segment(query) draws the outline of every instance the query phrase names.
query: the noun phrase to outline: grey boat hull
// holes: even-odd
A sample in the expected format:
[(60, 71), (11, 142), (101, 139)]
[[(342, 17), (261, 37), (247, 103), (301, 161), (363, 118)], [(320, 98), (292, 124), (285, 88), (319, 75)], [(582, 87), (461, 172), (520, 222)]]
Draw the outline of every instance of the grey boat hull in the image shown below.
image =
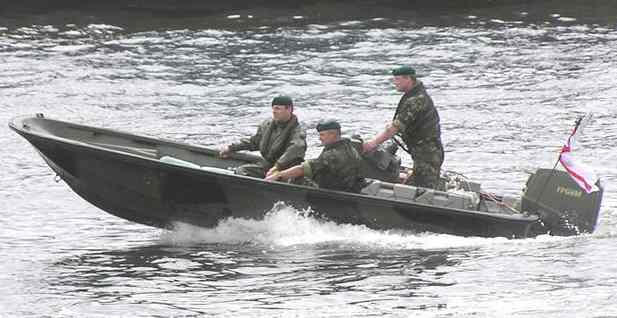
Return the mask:
[[(465, 236), (523, 238), (537, 235), (549, 231), (541, 224), (539, 215), (527, 214), (502, 214), (447, 208), (353, 193), (326, 190), (279, 182), (272, 182), (226, 173), (225, 169), (256, 160), (254, 156), (238, 154), (227, 160), (219, 159), (217, 151), (196, 146), (48, 119), (40, 117), (17, 117), (8, 125), (33, 145), (51, 168), (78, 194), (92, 204), (109, 213), (130, 221), (161, 228), (173, 228), (177, 221), (203, 227), (214, 227), (222, 220), (230, 217), (239, 218), (260, 219), (278, 203), (282, 202), (299, 210), (307, 210), (312, 215), (339, 223), (364, 225), (373, 229), (395, 229), (407, 231), (442, 233)], [(202, 169), (167, 163), (160, 160), (163, 156), (172, 156), (210, 169)]]

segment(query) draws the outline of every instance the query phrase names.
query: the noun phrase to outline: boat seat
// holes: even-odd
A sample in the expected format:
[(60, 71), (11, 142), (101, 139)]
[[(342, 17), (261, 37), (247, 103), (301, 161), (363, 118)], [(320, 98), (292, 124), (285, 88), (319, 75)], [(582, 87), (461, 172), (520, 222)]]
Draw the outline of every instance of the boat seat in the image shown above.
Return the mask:
[(159, 159), (162, 162), (190, 168), (198, 169), (202, 168), (200, 166), (194, 163), (180, 159), (170, 156), (164, 156)]
[(396, 199), (413, 201), (416, 197), (417, 193), (417, 188), (414, 186), (407, 185), (403, 184), (393, 184), (393, 190), (394, 196)]
[(159, 159), (162, 162), (166, 163), (185, 167), (190, 168), (203, 170), (213, 172), (227, 174), (233, 174), (235, 172), (227, 169), (212, 167), (204, 166), (200, 166), (194, 163), (180, 159), (170, 156), (164, 156)]
[(369, 178), (365, 179), (370, 183), (359, 191), (363, 194), (385, 198), (394, 199), (394, 194), (392, 190), (393, 184), (379, 180), (373, 179), (367, 179)]
[(477, 210), (480, 199), (477, 193), (466, 191), (454, 191), (446, 192), (430, 189), (422, 188), (415, 199), (415, 202), (443, 207), (471, 210)]
[(370, 180), (370, 183), (361, 190), (362, 194), (398, 200), (410, 201), (428, 205), (470, 210), (477, 210), (479, 202), (479, 195), (476, 193), (462, 190), (445, 192), (431, 189), (423, 188), (402, 184), (385, 182), (378, 180)]
[(403, 184), (385, 182), (378, 180), (371, 180), (368, 186), (364, 187), (361, 191), (361, 193), (368, 195), (381, 197), (400, 200), (414, 201), (416, 194), (417, 189), (416, 187)]
[(229, 170), (234, 168), (232, 168), (226, 169), (214, 167), (201, 166), (200, 169), (202, 170), (219, 173), (228, 174), (235, 174), (234, 170)]

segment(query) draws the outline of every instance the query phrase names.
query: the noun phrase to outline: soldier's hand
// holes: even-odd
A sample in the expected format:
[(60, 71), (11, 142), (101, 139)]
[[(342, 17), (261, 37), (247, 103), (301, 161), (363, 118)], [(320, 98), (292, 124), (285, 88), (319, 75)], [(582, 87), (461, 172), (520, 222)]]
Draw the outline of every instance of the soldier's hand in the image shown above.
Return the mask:
[(407, 184), (410, 179), (413, 179), (414, 176), (413, 169), (409, 169), (405, 172), (401, 172), (399, 175), (399, 179), (400, 183), (405, 184)]
[(402, 184), (405, 184), (407, 180), (408, 176), (408, 174), (406, 173), (401, 173), (403, 172), (399, 173), (398, 182)]
[(389, 133), (393, 132), (391, 133), (396, 133), (398, 129), (398, 126), (396, 126), (392, 123), (388, 123), (385, 128), (385, 130), (389, 132)]
[(229, 146), (224, 146), (219, 149), (219, 156), (222, 158), (228, 158), (230, 156), (231, 152), (231, 150)]
[(277, 171), (277, 172), (271, 174), (267, 176), (266, 176), (265, 180), (268, 181), (276, 181), (280, 179), (281, 177), (281, 173)]
[(266, 174), (266, 176), (269, 176), (279, 171), (278, 170), (278, 169), (275, 164), (272, 168), (270, 168)]

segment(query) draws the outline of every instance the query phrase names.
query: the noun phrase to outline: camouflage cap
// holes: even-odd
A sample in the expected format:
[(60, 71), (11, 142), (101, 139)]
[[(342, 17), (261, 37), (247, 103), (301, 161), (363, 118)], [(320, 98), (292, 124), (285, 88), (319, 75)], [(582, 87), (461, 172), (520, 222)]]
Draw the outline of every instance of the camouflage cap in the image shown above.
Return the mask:
[(416, 72), (415, 69), (409, 66), (399, 66), (391, 71), (392, 75), (397, 76), (405, 75), (414, 77), (416, 76)]
[(280, 105), (293, 106), (293, 102), (291, 97), (284, 95), (280, 95), (275, 97), (274, 97), (272, 101), (272, 105)]
[(326, 130), (330, 130), (335, 129), (340, 130), (341, 128), (340, 124), (336, 120), (332, 119), (324, 119), (326, 120), (322, 120), (317, 124), (316, 129), (319, 132)]

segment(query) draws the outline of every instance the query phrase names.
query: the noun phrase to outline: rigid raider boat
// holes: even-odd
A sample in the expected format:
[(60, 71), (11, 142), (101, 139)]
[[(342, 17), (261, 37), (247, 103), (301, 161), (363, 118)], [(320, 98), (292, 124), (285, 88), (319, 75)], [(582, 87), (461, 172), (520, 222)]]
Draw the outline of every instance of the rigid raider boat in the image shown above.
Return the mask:
[(598, 181), (598, 191), (586, 193), (563, 171), (551, 169), (539, 169), (530, 176), (520, 197), (500, 196), (484, 192), (478, 183), (470, 182), (458, 174), (450, 173), (443, 177), (446, 190), (442, 191), (414, 187), (373, 177), (361, 193), (335, 191), (282, 182), (274, 182), (233, 174), (234, 167), (262, 159), (258, 156), (238, 152), (227, 159), (219, 158), (218, 151), (203, 147), (45, 118), (42, 114), (14, 118), (8, 125), (33, 145), (53, 171), (84, 199), (106, 212), (130, 221), (161, 228), (172, 228), (177, 221), (203, 227), (213, 227), (226, 217), (260, 219), (278, 203), (282, 202), (297, 209), (310, 211), (311, 215), (339, 223), (360, 224), (375, 229), (396, 229), (406, 231), (443, 233), (465, 236), (524, 238), (548, 233), (554, 235), (573, 235), (593, 232), (597, 222), (603, 190)]

